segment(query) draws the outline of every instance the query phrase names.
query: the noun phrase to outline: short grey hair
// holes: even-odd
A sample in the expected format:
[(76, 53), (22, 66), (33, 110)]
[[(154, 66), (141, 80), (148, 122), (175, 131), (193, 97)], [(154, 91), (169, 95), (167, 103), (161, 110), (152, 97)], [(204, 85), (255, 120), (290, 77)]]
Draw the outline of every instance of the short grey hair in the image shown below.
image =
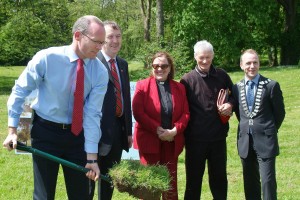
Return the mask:
[(206, 40), (201, 40), (203, 41), (198, 41), (194, 46), (194, 54), (195, 56), (198, 52), (203, 51), (207, 51), (212, 52), (213, 56), (214, 54), (214, 52), (212, 44), (210, 43)]
[(89, 30), (88, 30), (91, 23), (94, 22), (102, 26), (104, 26), (103, 22), (97, 17), (92, 15), (85, 15), (87, 16), (83, 16), (78, 19), (77, 20), (74, 24), (72, 30), (72, 34), (73, 34), (77, 31), (81, 32), (85, 34), (87, 34)]

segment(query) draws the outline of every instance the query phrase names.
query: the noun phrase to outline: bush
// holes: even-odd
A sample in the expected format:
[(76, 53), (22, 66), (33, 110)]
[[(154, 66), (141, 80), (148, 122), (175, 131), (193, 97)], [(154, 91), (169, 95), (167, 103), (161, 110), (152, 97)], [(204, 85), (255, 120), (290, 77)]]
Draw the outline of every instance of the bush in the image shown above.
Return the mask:
[(53, 2), (52, 3), (44, 1), (35, 1), (33, 7), (30, 6), (20, 10), (16, 10), (13, 16), (7, 20), (6, 24), (0, 28), (0, 65), (26, 65), (33, 55), (40, 50), (52, 46), (66, 45), (66, 42), (69, 42), (71, 38), (71, 28), (68, 11), (66, 7), (62, 2), (62, 4)]
[(175, 68), (175, 75), (176, 79), (178, 79), (185, 73), (191, 70), (195, 65), (195, 64), (192, 52), (192, 48), (187, 47), (187, 46), (180, 42), (175, 44), (171, 43), (165, 44), (167, 43), (161, 42), (162, 43), (155, 42), (151, 42), (153, 43), (147, 43), (142, 47), (139, 50), (135, 58), (138, 61), (143, 62), (144, 66), (144, 68), (149, 68), (151, 65), (151, 61), (152, 57), (155, 53), (159, 51), (163, 51), (167, 52), (173, 57)]

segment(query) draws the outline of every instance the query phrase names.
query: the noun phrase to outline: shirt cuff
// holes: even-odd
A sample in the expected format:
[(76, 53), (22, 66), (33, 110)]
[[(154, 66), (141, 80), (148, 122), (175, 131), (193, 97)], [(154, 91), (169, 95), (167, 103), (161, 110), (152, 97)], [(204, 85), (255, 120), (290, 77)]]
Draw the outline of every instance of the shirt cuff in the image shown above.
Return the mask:
[(98, 153), (98, 143), (94, 143), (85, 141), (85, 149), (86, 153)]
[(8, 127), (18, 127), (19, 122), (19, 118), (10, 118), (9, 116), (8, 121)]

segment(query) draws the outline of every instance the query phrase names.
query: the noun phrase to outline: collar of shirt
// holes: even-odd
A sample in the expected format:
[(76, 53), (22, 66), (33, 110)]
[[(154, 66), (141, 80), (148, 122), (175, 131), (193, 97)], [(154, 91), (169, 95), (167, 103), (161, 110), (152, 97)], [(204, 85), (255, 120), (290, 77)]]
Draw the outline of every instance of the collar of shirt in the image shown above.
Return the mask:
[(109, 56), (103, 51), (101, 51), (104, 57), (108, 64), (110, 59), (115, 59), (116, 61), (116, 57), (112, 58)]
[(205, 78), (203, 77), (215, 76), (216, 72), (216, 70), (214, 66), (212, 65), (211, 64), (210, 68), (208, 72), (205, 72), (201, 71), (199, 67), (197, 66), (199, 65), (196, 65), (195, 69), (198, 74), (202, 77)]
[(115, 60), (115, 64), (117, 71), (117, 72), (119, 79), (121, 85), (121, 80), (119, 70), (118, 71), (119, 67), (118, 64), (116, 60), (116, 56), (115, 58), (112, 58), (105, 53), (105, 52), (101, 50), (101, 52), (103, 55), (108, 64), (110, 71), (111, 69), (111, 65), (109, 61), (110, 59), (114, 59)]
[[(259, 77), (260, 79), (260, 74), (258, 74), (250, 81), (253, 81), (255, 84), (256, 87), (258, 85)], [(246, 77), (245, 77), (244, 81), (245, 79), (245, 86), (247, 83), (250, 79)]]
[[(69, 59), (71, 63), (74, 62), (75, 62), (79, 59), (80, 59), (71, 46), (72, 45), (68, 46), (67, 46), (66, 50), (66, 54)], [(84, 64), (84, 65), (88, 65), (90, 61), (90, 60), (89, 58), (85, 58), (84, 60), (83, 58)]]

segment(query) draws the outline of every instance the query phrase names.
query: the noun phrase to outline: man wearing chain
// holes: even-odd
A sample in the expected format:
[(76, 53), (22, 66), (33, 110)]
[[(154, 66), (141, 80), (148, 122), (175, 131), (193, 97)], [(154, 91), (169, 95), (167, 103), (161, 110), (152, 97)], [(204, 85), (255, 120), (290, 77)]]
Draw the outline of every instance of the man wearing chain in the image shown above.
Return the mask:
[(259, 70), (260, 64), (258, 55), (256, 51), (252, 49), (248, 49), (242, 53), (240, 60), (240, 66), (245, 74), (245, 78), (233, 86), (233, 95), (236, 100), (234, 108), (239, 123), (238, 127), (237, 140), (238, 153), (241, 159), (243, 170), (244, 188), (246, 200), (260, 200), (262, 191), (264, 200), (277, 200), (277, 190), (275, 166), (276, 156), (279, 155), (278, 135), (278, 131), (285, 117), (285, 111), (283, 98), (279, 83), (269, 79), (259, 74)]

